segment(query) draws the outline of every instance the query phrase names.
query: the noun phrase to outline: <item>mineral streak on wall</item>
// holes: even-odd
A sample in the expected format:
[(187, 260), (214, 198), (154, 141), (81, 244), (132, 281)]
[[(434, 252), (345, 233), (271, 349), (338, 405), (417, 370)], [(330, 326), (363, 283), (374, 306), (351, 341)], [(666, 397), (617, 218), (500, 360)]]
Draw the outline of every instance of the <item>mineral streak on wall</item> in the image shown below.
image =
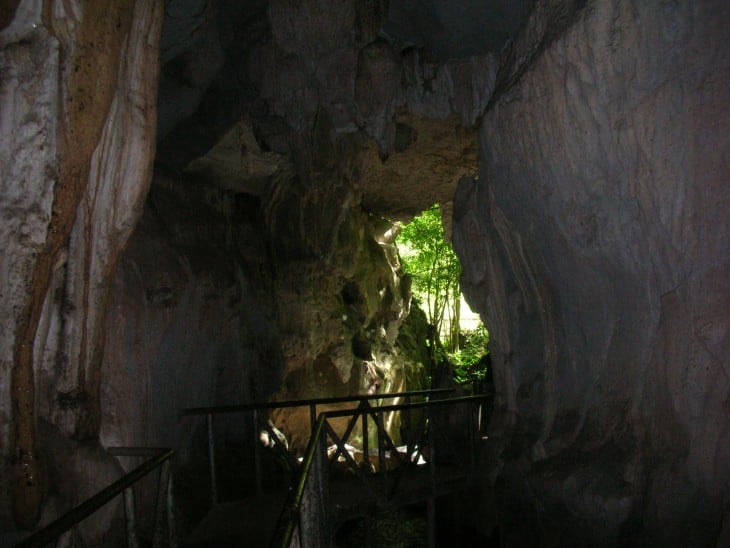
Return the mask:
[(67, 435), (82, 439), (96, 437), (99, 425), (99, 383), (105, 308), (110, 280), (119, 253), (134, 226), (149, 185), (154, 154), (159, 32), (162, 19), (162, 3), (120, 0), (104, 2), (80, 1), (64, 2), (21, 1), (12, 20), (0, 33), (2, 136), (0, 192), (3, 196), (2, 251), (0, 273), (2, 282), (0, 350), (1, 428), (3, 455), (2, 521), (7, 521), (12, 511), (17, 526), (30, 527), (38, 518), (45, 477), (36, 437), (38, 373), (46, 369), (54, 370), (54, 391), (60, 395), (41, 413)]

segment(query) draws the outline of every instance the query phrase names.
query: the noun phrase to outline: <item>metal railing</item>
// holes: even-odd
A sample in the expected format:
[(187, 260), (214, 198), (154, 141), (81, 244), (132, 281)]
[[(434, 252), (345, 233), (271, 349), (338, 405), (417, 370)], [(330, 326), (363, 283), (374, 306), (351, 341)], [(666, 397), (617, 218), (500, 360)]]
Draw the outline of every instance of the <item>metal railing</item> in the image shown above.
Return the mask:
[(160, 474), (155, 515), (154, 546), (162, 546), (162, 512), (166, 510), (168, 538), (167, 542), (170, 547), (176, 547), (177, 543), (173, 513), (174, 503), (173, 485), (170, 467), (170, 460), (174, 452), (171, 448), (115, 447), (107, 450), (111, 455), (119, 457), (150, 457), (149, 459), (98, 493), (69, 511), (16, 545), (16, 548), (41, 548), (52, 542), (123, 492), (124, 497), (127, 543), (130, 548), (137, 548), (139, 544), (137, 536), (135, 502), (133, 485), (158, 467), (160, 468)]
[[(405, 467), (417, 463), (423, 452), (425, 434), (428, 438), (429, 495), (427, 499), (429, 519), (428, 532), (429, 546), (434, 546), (434, 501), (437, 494), (436, 483), (436, 439), (434, 424), (427, 416), (434, 407), (481, 404), (492, 395), (486, 394), (421, 402), (373, 407), (364, 402), (354, 410), (330, 411), (321, 413), (316, 420), (303, 461), (295, 480), (290, 489), (278, 522), (272, 546), (278, 548), (288, 548), (292, 546), (329, 546), (331, 533), (328, 529), (327, 488), (327, 476), (328, 460), (326, 447), (328, 435), (337, 447), (334, 460), (341, 454), (359, 477), (364, 478), (363, 471), (347, 452), (344, 442), (360, 416), (363, 420), (363, 440), (367, 440), (367, 415), (372, 416), (378, 431), (378, 455), (379, 467), (376, 473), (383, 477), (384, 496), (391, 497), (399, 480), (395, 482), (392, 490), (387, 489), (388, 468), (385, 464), (384, 451), (389, 447), (392, 455), (398, 455), (397, 450), (385, 430), (382, 419), (382, 413), (425, 408), (426, 412), (419, 428), (418, 438), (410, 437), (405, 461), (398, 464)], [(473, 410), (469, 407), (467, 431), (469, 435), (469, 457), (467, 462), (470, 473), (474, 471), (475, 437), (480, 435), (479, 429), (475, 427)], [(347, 416), (352, 417), (345, 434), (340, 438), (329, 423), (329, 419)], [(363, 450), (363, 459), (370, 459), (366, 446)], [(368, 473), (373, 473), (368, 462), (364, 468)], [(311, 477), (316, 477), (316, 482), (312, 481)]]
[(320, 447), (324, 442), (325, 425), (327, 418), (327, 412), (320, 414), (316, 422), (298, 475), (288, 493), (286, 501), (277, 524), (275, 535), (271, 547), (281, 546), (286, 548), (290, 546), (296, 530), (302, 528), (299, 523), (300, 514), (307, 484), (315, 459), (320, 459), (316, 466), (321, 470), (322, 451)]
[[(380, 394), (370, 394), (342, 397), (317, 398), (313, 399), (214, 406), (189, 408), (181, 413), (185, 416), (206, 416), (207, 422), (207, 431), (211, 501), (213, 505), (218, 503), (219, 499), (216, 464), (216, 454), (213, 416), (220, 414), (240, 413), (247, 412), (252, 413), (253, 431), (253, 443), (256, 491), (259, 495), (263, 491), (262, 479), (261, 444), (258, 440), (260, 428), (269, 430), (273, 443), (280, 445), (279, 441), (264, 421), (260, 421), (260, 412), (274, 409), (298, 407), (309, 407), (310, 423), (311, 432), (313, 432), (317, 421), (317, 406), (356, 402), (362, 403), (377, 400), (385, 400), (403, 398), (408, 405), (415, 398), (428, 398), (432, 396), (443, 396), (454, 392), (454, 388), (445, 388)], [(286, 451), (285, 447), (279, 446), (281, 450)], [(407, 415), (406, 424), (411, 419)], [(377, 409), (384, 408), (378, 405)]]

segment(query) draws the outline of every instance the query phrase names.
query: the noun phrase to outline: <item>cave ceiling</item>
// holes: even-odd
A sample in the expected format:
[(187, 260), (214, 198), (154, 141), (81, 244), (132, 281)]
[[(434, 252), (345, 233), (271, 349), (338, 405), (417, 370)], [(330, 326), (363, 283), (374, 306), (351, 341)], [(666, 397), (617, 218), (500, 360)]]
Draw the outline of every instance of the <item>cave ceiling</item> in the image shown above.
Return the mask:
[[(495, 85), (497, 53), (525, 21), (533, 2), (529, 0), (484, 2), (432, 0), (428, 2), (370, 0), (342, 2), (335, 14), (330, 8), (325, 18), (319, 2), (199, 0), (172, 0), (167, 3), (161, 43), (162, 65), (158, 107), (158, 166), (195, 177), (234, 192), (265, 196), (273, 186), (298, 174), (325, 184), (334, 171), (358, 189), (364, 209), (395, 220), (405, 220), (437, 201), (448, 208), (459, 179), (477, 174), (477, 125)], [(330, 156), (330, 160), (314, 165), (310, 158)]]

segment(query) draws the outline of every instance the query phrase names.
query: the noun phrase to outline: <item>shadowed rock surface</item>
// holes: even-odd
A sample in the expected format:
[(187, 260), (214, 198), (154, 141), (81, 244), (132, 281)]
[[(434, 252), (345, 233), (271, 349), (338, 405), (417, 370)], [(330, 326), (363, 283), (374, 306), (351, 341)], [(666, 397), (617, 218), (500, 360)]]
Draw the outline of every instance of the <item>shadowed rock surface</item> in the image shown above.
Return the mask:
[(727, 368), (729, 284), (728, 159), (713, 152), (728, 149), (727, 80), (730, 59), (722, 37), (729, 10), (708, 3), (665, 6), (619, 2), (590, 5), (564, 35), (552, 43), (520, 81), (496, 101), (482, 123), (480, 181), (462, 183), (455, 204), (455, 245), (463, 260), (465, 291), (474, 305), (485, 313), (493, 336), (491, 349), (499, 397), (492, 433), (499, 434), (491, 457), (505, 466), (495, 480), (503, 485), (496, 496), (517, 501), (524, 512), (547, 520), (544, 535), (551, 543), (571, 544), (585, 538), (591, 546), (623, 544), (643, 528), (647, 544), (711, 546), (723, 522), (730, 479), (727, 406), (730, 381)]
[[(730, 339), (730, 214), (730, 85), (730, 5), (720, 0), (687, 1), (574, 0), (415, 2), (407, 0), (171, 0), (161, 4), (139, 0), (40, 2), (25, 0), (0, 5), (0, 322), (0, 521), (3, 534), (31, 529), (64, 511), (122, 470), (105, 449), (114, 445), (174, 445), (182, 466), (204, 467), (204, 432), (196, 421), (178, 421), (178, 411), (188, 406), (419, 388), (432, 367), (416, 339), (427, 330), (411, 310), (410, 280), (402, 275), (392, 227), (437, 202), (454, 217), (443, 219), (463, 264), (463, 289), (489, 330), (497, 403), (480, 461), (483, 472), (469, 517), (486, 538), (498, 533), (504, 546), (723, 546), (730, 541)], [(120, 508), (113, 505), (80, 533), (89, 544), (114, 541)], [(289, 411), (273, 417), (297, 448), (304, 446), (309, 416)], [(219, 421), (215, 437), (227, 450), (245, 446), (252, 433), (232, 419)]]

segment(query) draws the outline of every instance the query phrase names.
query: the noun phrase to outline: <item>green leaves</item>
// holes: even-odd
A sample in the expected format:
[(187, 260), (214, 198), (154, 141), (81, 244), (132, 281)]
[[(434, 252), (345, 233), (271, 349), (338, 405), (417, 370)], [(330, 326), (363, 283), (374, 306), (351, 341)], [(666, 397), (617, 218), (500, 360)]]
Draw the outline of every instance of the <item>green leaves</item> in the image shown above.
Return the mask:
[(453, 329), (458, 336), (458, 305), (460, 294), (459, 280), (461, 272), (460, 264), (451, 244), (445, 241), (439, 205), (435, 204), (404, 226), (397, 239), (404, 270), (412, 276), (414, 293), (425, 306), (428, 322), (435, 326), (438, 333), (442, 333), (442, 327), (448, 306), (451, 314)]
[(459, 323), (461, 297), (460, 284), (461, 266), (451, 244), (445, 240), (439, 205), (435, 204), (402, 228), (397, 238), (397, 243), (403, 268), (413, 279), (413, 302), (426, 312), (428, 322), (434, 327), (436, 338), (444, 338), (446, 342), (430, 341), (433, 359), (438, 360), (446, 357), (453, 367), (454, 378), (460, 382), (483, 380), (487, 377), (487, 360), (489, 335), (483, 324), (473, 331), (461, 332)]
[(460, 335), (462, 339), (460, 349), (454, 352), (447, 352), (450, 363), (453, 365), (454, 377), (457, 382), (480, 381), (486, 380), (488, 373), (487, 360), (489, 340), (489, 333), (483, 325), (479, 325), (475, 330), (467, 331), (463, 331)]

